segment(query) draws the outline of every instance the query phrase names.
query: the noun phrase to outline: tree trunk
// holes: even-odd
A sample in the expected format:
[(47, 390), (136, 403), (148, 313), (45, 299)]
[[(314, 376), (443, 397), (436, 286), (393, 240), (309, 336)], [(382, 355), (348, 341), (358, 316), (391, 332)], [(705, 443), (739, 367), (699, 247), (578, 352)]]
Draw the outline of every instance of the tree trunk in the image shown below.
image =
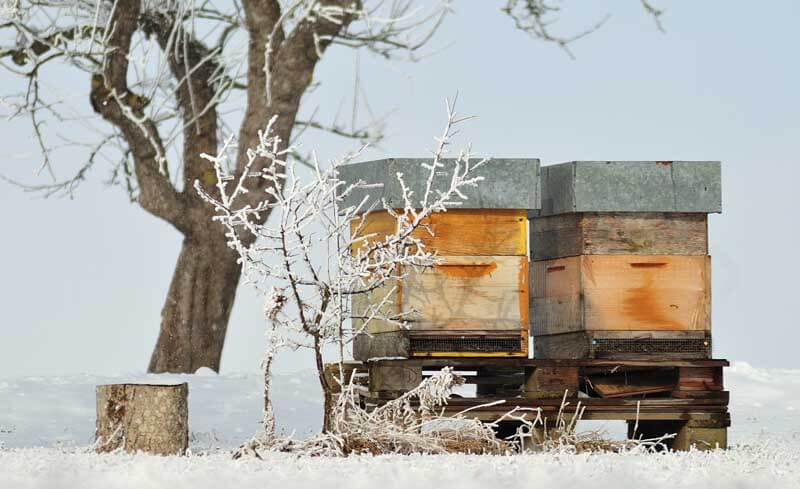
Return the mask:
[[(202, 240), (189, 236), (184, 240), (163, 310), (159, 337), (151, 359), (148, 371), (152, 373), (192, 373), (201, 367), (209, 367), (218, 373), (228, 323), (241, 273), (241, 266), (236, 262), (238, 255), (226, 245), (225, 237), (221, 233), (217, 236), (204, 235)], [(213, 226), (209, 219), (208, 226)]]
[(185, 383), (176, 385), (114, 384), (96, 386), (96, 450), (101, 453), (122, 449), (127, 452), (143, 451), (147, 453), (162, 455), (183, 455), (188, 447), (188, 385)]

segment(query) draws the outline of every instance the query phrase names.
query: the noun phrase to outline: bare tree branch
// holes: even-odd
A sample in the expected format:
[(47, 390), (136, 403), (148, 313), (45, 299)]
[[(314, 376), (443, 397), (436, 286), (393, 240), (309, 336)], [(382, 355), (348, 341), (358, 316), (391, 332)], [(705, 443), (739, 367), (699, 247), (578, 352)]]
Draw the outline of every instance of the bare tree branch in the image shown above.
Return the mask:
[(661, 22), (661, 17), (664, 13), (664, 9), (659, 9), (655, 7), (647, 0), (641, 0), (642, 6), (647, 13), (651, 15), (657, 27), (660, 32), (664, 33), (666, 32)]
[(188, 231), (188, 223), (185, 218), (185, 201), (172, 185), (166, 171), (166, 154), (156, 124), (143, 113), (148, 102), (145, 98), (132, 92), (128, 87), (127, 76), (129, 63), (128, 58), (132, 38), (137, 29), (141, 6), (139, 0), (117, 0), (111, 19), (112, 30), (109, 36), (102, 72), (92, 77), (90, 100), (95, 111), (120, 130), (132, 151), (139, 188), (139, 203), (147, 211), (169, 222), (183, 232)]
[(570, 49), (569, 45), (599, 30), (610, 17), (609, 13), (597, 21), (590, 27), (576, 34), (565, 36), (553, 34), (550, 29), (551, 25), (556, 21), (552, 17), (559, 12), (562, 8), (549, 4), (547, 0), (508, 0), (506, 6), (501, 10), (512, 18), (517, 28), (537, 39), (558, 45), (569, 57), (574, 59), (574, 55)]

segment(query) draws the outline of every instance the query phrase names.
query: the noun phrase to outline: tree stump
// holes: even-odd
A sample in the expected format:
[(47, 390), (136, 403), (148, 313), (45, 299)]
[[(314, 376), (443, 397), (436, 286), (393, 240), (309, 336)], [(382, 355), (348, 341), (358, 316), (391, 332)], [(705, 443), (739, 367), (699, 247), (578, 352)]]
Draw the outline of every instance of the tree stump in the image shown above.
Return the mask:
[(183, 455), (188, 447), (188, 383), (172, 385), (114, 384), (97, 386), (96, 391), (97, 418), (96, 425), (96, 450), (101, 453), (122, 449), (127, 452), (141, 451), (152, 454), (165, 455)]

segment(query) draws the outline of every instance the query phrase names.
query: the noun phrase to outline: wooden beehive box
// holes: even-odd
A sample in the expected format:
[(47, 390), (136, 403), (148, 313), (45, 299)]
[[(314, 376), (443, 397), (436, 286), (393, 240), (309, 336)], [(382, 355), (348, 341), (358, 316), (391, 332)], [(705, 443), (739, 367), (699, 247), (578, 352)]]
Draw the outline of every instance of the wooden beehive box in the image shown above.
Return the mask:
[(531, 311), (535, 358), (705, 358), (711, 355), (711, 301), (710, 258), (708, 254), (707, 213), (721, 211), (719, 162), (574, 162), (542, 168), (542, 211), (531, 222)]
[[(430, 216), (427, 224), (433, 235), (422, 229), (416, 232), (427, 248), (439, 254), (440, 262), (432, 268), (417, 271), (409, 270), (405, 278), (369, 295), (356, 296), (352, 301), (354, 331), (365, 329), (361, 319), (368, 307), (390, 294), (392, 302), (385, 305), (386, 313), (413, 312), (406, 317), (408, 327), (402, 328), (392, 323), (373, 320), (368, 323), (365, 332), (354, 339), (354, 358), (361, 360), (379, 357), (400, 357), (454, 355), (477, 356), (527, 356), (529, 329), (529, 272), (527, 211), (538, 208), (538, 160), (493, 160), (484, 167), (485, 179), (460, 207)], [(422, 159), (402, 159), (360, 163), (344, 167), (342, 180), (385, 184), (383, 188), (368, 197), (382, 199), (390, 205), (399, 202), (399, 187), (392, 187), (396, 172), (402, 172), (406, 182), (413, 190), (424, 183), (424, 172), (418, 172)], [(380, 240), (395, 232), (396, 221), (383, 210), (372, 212), (351, 223), (351, 231)], [(366, 196), (354, 195), (351, 202), (357, 202)], [(450, 177), (443, 171), (442, 180)]]

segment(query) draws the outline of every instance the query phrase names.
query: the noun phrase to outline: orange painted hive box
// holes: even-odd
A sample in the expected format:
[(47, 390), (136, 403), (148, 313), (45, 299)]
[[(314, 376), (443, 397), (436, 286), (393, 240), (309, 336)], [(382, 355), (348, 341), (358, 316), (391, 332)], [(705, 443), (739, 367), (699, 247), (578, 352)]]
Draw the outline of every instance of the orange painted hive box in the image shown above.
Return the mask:
[[(431, 268), (406, 271), (404, 277), (368, 294), (354, 296), (352, 306), (352, 328), (357, 333), (353, 345), (353, 358), (364, 361), (376, 358), (402, 358), (428, 356), (528, 356), (529, 318), (529, 228), (527, 215), (531, 208), (538, 208), (538, 160), (496, 160), (485, 165), (487, 184), (477, 188), (461, 206), (431, 215), (425, 224), (430, 231), (419, 229), (416, 233), (428, 250), (437, 252), (439, 262)], [(391, 178), (398, 170), (408, 175), (422, 159), (369, 161), (368, 167), (351, 169), (342, 179), (353, 182), (359, 174), (363, 181), (385, 183), (379, 198), (390, 204), (396, 196), (391, 194)], [(396, 220), (384, 210), (370, 212), (351, 222), (351, 233), (370, 236), (370, 240), (380, 240), (396, 231)], [(404, 313), (405, 324), (374, 319), (364, 322), (363, 318), (377, 305), (382, 305), (381, 317)]]

